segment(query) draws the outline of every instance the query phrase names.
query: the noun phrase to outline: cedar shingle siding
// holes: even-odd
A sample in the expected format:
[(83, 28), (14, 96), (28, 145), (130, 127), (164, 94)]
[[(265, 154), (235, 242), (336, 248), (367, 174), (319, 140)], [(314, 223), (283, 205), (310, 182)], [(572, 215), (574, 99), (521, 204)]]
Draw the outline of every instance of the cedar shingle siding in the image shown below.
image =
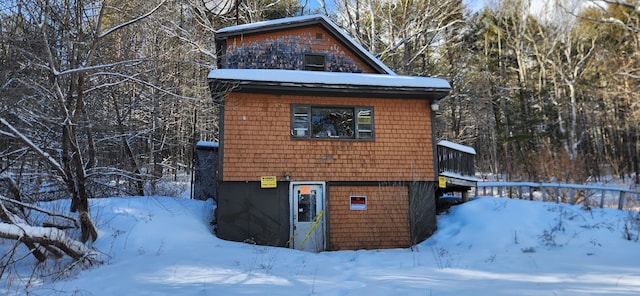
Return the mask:
[[(225, 108), (223, 176), (224, 181), (254, 181), (265, 175), (283, 176), (284, 172), (289, 172), (293, 180), (362, 181), (394, 180), (398, 181), (435, 180), (433, 163), (432, 145), (424, 143), (431, 143), (432, 130), (428, 119), (430, 111), (428, 102), (424, 100), (343, 98), (303, 97), (281, 95), (232, 93), (226, 97)], [(374, 110), (375, 141), (346, 140), (293, 139), (290, 134), (290, 104), (356, 105), (372, 106)]]
[[(330, 231), (329, 238), (329, 250), (342, 250), (396, 248), (407, 247), (411, 245), (411, 240), (409, 222), (409, 199), (407, 186), (330, 186), (328, 199), (329, 211), (328, 227)], [(350, 210), (350, 195), (367, 196), (367, 210)]]
[(228, 38), (224, 66), (230, 69), (273, 69), (304, 70), (304, 54), (320, 54), (325, 56), (325, 71), (335, 72), (376, 73), (373, 69), (361, 61), (352, 53), (339, 43), (321, 27), (316, 25), (307, 27), (261, 34), (244, 35)]

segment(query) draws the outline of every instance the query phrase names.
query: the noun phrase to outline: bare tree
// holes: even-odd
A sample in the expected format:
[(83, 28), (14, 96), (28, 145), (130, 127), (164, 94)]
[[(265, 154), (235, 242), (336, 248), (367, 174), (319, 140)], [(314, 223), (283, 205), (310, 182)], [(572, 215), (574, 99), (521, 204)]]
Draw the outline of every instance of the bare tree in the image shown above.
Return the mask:
[(434, 66), (439, 46), (444, 42), (446, 31), (464, 24), (462, 12), (463, 6), (461, 0), (433, 1), (398, 1), (376, 0), (335, 0), (337, 22), (368, 50), (400, 74), (435, 76)]
[[(87, 91), (98, 86), (92, 84), (92, 74), (100, 71), (104, 71), (120, 64), (130, 64), (138, 61), (121, 61), (108, 64), (96, 63), (95, 58), (102, 41), (115, 32), (140, 21), (148, 17), (161, 6), (162, 2), (147, 12), (110, 27), (103, 27), (102, 18), (107, 7), (106, 3), (89, 3), (82, 1), (52, 2), (15, 1), (5, 8), (21, 17), (27, 23), (32, 39), (30, 48), (14, 42), (11, 51), (18, 52), (17, 56), (22, 64), (14, 78), (4, 83), (4, 89), (27, 89), (20, 92), (30, 94), (17, 99), (10, 109), (3, 110), (3, 115), (8, 117), (0, 120), (4, 136), (13, 137), (45, 160), (65, 185), (72, 198), (70, 211), (78, 212), (83, 242), (97, 239), (97, 233), (89, 214), (89, 192), (87, 188), (88, 170), (95, 165), (95, 146), (90, 125), (87, 120)], [(42, 132), (40, 128), (45, 128), (44, 133), (52, 133), (58, 138), (53, 142), (42, 142)], [(53, 156), (45, 150), (55, 151), (57, 155)], [(24, 127), (24, 131), (20, 131), (18, 127)]]

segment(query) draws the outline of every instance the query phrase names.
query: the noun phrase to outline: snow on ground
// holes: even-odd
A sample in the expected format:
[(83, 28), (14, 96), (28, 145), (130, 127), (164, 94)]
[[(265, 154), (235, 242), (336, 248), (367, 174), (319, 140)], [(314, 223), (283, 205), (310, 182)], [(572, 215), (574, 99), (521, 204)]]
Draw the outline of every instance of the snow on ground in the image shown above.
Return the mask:
[[(101, 252), (105, 264), (93, 267), (67, 279), (33, 285), (27, 290), (34, 295), (369, 295), (637, 295), (640, 290), (640, 246), (638, 240), (638, 214), (610, 209), (584, 209), (579, 206), (485, 197), (452, 208), (450, 213), (439, 216), (437, 233), (413, 249), (369, 250), (311, 253), (283, 248), (260, 246), (221, 240), (211, 234), (208, 222), (213, 208), (213, 203), (180, 198), (158, 197), (131, 197), (91, 200), (92, 210), (100, 235), (94, 246)], [(12, 283), (8, 295), (21, 295), (26, 293), (16, 289), (16, 283)], [(0, 292), (9, 284), (0, 281)]]

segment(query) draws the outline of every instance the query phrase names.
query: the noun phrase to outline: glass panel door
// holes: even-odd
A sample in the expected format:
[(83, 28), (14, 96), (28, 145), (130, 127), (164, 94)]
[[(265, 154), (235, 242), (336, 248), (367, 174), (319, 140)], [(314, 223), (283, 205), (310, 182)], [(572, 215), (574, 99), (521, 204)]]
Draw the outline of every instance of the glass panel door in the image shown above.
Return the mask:
[(313, 184), (297, 183), (291, 185), (292, 221), (292, 242), (291, 246), (296, 249), (315, 252), (323, 251), (325, 247), (324, 244), (324, 184)]

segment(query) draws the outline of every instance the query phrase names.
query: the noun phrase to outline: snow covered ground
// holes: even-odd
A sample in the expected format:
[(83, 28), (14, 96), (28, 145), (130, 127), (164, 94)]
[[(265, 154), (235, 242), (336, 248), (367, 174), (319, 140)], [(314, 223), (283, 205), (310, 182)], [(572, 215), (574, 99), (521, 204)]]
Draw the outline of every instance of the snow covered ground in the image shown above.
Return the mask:
[[(413, 249), (369, 250), (310, 253), (284, 248), (266, 247), (220, 240), (211, 234), (208, 222), (213, 203), (180, 198), (160, 197), (129, 197), (91, 200), (92, 211), (99, 231), (99, 238), (94, 244), (105, 264), (95, 266), (62, 280), (31, 283), (26, 292), (14, 274), (10, 283), (4, 277), (0, 283), (0, 294), (22, 295), (28, 292), (32, 295), (411, 295), (637, 295), (640, 291), (640, 251), (638, 214), (610, 209), (584, 209), (579, 206), (485, 197), (452, 208), (450, 213), (439, 216), (437, 233)], [(9, 245), (0, 243), (0, 250)]]

